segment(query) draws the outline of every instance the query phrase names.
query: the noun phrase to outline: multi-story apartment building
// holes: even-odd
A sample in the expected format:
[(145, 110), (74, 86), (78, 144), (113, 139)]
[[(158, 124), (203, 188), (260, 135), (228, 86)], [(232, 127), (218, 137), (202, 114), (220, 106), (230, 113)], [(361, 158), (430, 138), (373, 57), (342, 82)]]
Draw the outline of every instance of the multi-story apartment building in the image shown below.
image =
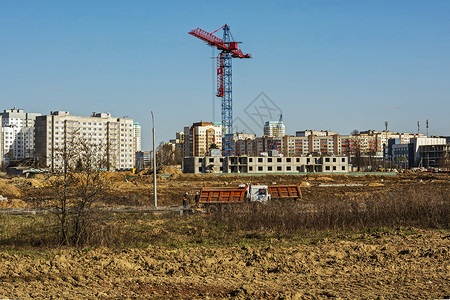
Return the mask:
[(140, 122), (134, 122), (133, 126), (134, 134), (133, 138), (134, 140), (134, 152), (138, 152), (142, 151), (142, 145), (141, 147), (142, 142), (141, 137), (141, 127), (139, 123)]
[(264, 136), (277, 137), (283, 137), (285, 134), (285, 126), (283, 122), (284, 121), (266, 121), (264, 127)]
[(137, 152), (136, 153), (136, 168), (141, 169), (143, 169), (150, 166), (151, 164), (151, 152), (149, 151), (139, 151)]
[[(388, 141), (394, 139), (399, 139), (401, 144), (408, 144), (412, 138), (416, 138), (425, 137), (425, 135), (418, 133), (419, 134), (402, 133), (387, 131), (381, 131), (368, 130), (360, 132), (358, 135), (361, 139), (366, 139), (369, 143), (368, 147), (367, 152), (377, 153), (377, 155), (381, 155), (388, 144)], [(365, 148), (362, 146), (363, 150)]]
[[(282, 137), (267, 136), (257, 137), (240, 133), (235, 135), (235, 144), (234, 155), (241, 156), (254, 156), (265, 155), (272, 150), (277, 150), (279, 154), (289, 157), (297, 157), (312, 154), (324, 156), (343, 155), (355, 157), (360, 156), (374, 157), (379, 159), (383, 159), (383, 151), (388, 149), (387, 142), (397, 138), (397, 144), (407, 144), (418, 138), (424, 138), (424, 134), (417, 134), (401, 133), (386, 131), (383, 132), (371, 130), (359, 132), (351, 135), (340, 135), (335, 132), (326, 130), (319, 131), (311, 130), (306, 130), (302, 131), (297, 131), (295, 136), (286, 135)], [(397, 152), (405, 150), (397, 145)], [(272, 122), (273, 125), (278, 122)]]
[(217, 126), (211, 122), (197, 122), (190, 126), (184, 128), (184, 156), (187, 157), (198, 156), (202, 156), (206, 155), (209, 151), (212, 144), (216, 145), (218, 149), (222, 149), (222, 126)]
[(42, 165), (52, 168), (59, 167), (61, 163), (58, 159), (58, 152), (72, 139), (76, 137), (80, 140), (93, 145), (97, 145), (101, 146), (104, 152), (107, 168), (109, 170), (133, 168), (135, 163), (134, 138), (134, 133), (133, 120), (129, 119), (112, 117), (109, 113), (94, 113), (89, 117), (75, 116), (63, 111), (53, 111), (50, 115), (38, 116), (35, 123), (36, 131), (36, 156)]
[(243, 132), (238, 133), (238, 132), (233, 135), (233, 137), (234, 141), (241, 140), (254, 139), (256, 138), (256, 134), (252, 134)]
[(21, 109), (14, 108), (9, 110), (5, 110), (1, 114), (1, 128), (2, 134), (1, 143), (3, 163), (8, 163), (13, 160), (19, 160), (34, 157), (35, 139), (35, 134), (34, 125), (36, 117), (41, 115), (38, 113), (26, 113)]
[(310, 130), (306, 130), (302, 131), (296, 131), (296, 136), (299, 137), (314, 136), (332, 136), (338, 134), (336, 133), (331, 131), (325, 130), (320, 131)]
[(169, 143), (173, 145), (174, 148), (178, 153), (183, 154), (184, 144), (184, 132), (176, 132), (176, 138), (174, 139), (169, 140)]

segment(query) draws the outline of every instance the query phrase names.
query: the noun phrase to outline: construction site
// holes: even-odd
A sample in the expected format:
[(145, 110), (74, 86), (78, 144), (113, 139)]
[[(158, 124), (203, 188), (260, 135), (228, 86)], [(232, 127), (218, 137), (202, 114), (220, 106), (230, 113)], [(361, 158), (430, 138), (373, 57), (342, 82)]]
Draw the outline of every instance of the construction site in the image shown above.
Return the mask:
[[(242, 53), (227, 24), (211, 33), (198, 28), (188, 33), (220, 51), (217, 57), (217, 97), (221, 98), (222, 132), (220, 155), (185, 158), (185, 173), (178, 166), (160, 166), (152, 170), (111, 172), (106, 169), (88, 165), (81, 159), (74, 164), (60, 164), (62, 172), (42, 172), (18, 176), (0, 174), (0, 298), (23, 299), (43, 298), (50, 299), (224, 299), (230, 298), (243, 299), (439, 299), (450, 298), (450, 177), (448, 172), (350, 172), (348, 158), (344, 156), (298, 157), (236, 156), (234, 152), (231, 65), (232, 58), (247, 59), (252, 55)], [(213, 35), (223, 30), (223, 39)]]
[[(52, 218), (57, 217), (50, 211), (55, 205), (48, 196), (49, 182), (40, 175), (30, 178), (0, 178), (1, 247), (0, 296), (24, 299), (50, 297), (72, 299), (84, 298), (95, 299), (129, 298), (133, 299), (162, 298), (178, 299), (207, 298), (317, 299), (336, 298), (353, 298), (356, 292), (364, 298), (431, 298), (445, 298), (450, 292), (448, 283), (450, 236), (448, 232), (450, 183), (448, 175), (434, 173), (386, 175), (266, 175), (262, 176), (183, 174), (176, 168), (165, 167), (157, 174), (159, 206), (178, 208), (178, 211), (153, 211), (153, 174), (135, 174), (123, 172), (105, 173), (109, 180), (107, 192), (92, 205), (97, 214), (92, 224), (96, 238), (83, 247), (62, 247), (51, 239), (56, 229)], [(300, 192), (295, 199), (274, 200), (255, 206), (239, 202), (227, 203), (227, 208), (195, 214), (194, 194), (203, 190), (207, 192), (234, 190), (247, 183), (271, 186), (297, 186)], [(188, 213), (180, 215), (183, 195), (189, 192)]]

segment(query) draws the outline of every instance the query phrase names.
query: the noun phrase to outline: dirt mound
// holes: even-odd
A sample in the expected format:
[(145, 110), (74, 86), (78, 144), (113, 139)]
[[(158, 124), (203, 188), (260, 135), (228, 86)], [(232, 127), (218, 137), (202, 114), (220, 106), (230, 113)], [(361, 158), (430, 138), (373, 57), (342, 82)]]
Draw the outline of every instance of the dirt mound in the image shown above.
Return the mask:
[(29, 205), (25, 202), (19, 199), (9, 199), (6, 201), (0, 201), (0, 208), (27, 208), (28, 206)]
[(15, 185), (12, 180), (10, 180), (0, 179), (0, 195), (10, 198), (21, 198), (22, 196), (22, 191), (17, 187)]
[(176, 167), (172, 166), (164, 166), (159, 170), (158, 174), (171, 175), (178, 174), (176, 175), (183, 174), (183, 172), (181, 170)]
[(330, 177), (322, 176), (318, 176), (314, 179), (317, 181), (322, 181), (329, 182), (334, 181), (336, 180)]

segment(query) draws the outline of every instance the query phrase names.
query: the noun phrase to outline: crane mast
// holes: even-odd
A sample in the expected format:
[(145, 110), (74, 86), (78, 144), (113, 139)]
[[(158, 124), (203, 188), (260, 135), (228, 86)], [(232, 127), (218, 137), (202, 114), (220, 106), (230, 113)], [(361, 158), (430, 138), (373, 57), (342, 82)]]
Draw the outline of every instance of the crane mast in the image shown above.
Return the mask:
[[(215, 47), (221, 51), (217, 57), (217, 92), (216, 96), (222, 99), (221, 107), (222, 111), (222, 149), (225, 156), (233, 155), (233, 133), (232, 129), (233, 123), (232, 98), (232, 58), (251, 58), (251, 54), (243, 54), (241, 50), (237, 48), (239, 43), (235, 42), (231, 34), (229, 26), (226, 24), (213, 32), (209, 33), (199, 28), (198, 28), (188, 33), (206, 42), (211, 46)], [(223, 39), (218, 38), (213, 34), (223, 28)]]

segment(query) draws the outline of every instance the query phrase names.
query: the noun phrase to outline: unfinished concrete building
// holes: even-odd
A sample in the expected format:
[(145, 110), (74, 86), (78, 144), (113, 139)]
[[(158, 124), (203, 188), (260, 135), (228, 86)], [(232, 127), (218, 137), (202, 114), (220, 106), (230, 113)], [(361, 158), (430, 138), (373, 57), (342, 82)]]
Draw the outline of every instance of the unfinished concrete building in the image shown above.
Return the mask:
[(312, 157), (314, 156), (298, 157), (266, 156), (231, 156), (223, 157), (206, 156), (202, 157), (185, 157), (183, 163), (183, 173), (253, 173), (257, 174), (272, 173), (286, 173), (290, 174), (301, 173), (319, 172), (330, 173), (345, 173), (349, 172), (348, 156), (332, 156)]

